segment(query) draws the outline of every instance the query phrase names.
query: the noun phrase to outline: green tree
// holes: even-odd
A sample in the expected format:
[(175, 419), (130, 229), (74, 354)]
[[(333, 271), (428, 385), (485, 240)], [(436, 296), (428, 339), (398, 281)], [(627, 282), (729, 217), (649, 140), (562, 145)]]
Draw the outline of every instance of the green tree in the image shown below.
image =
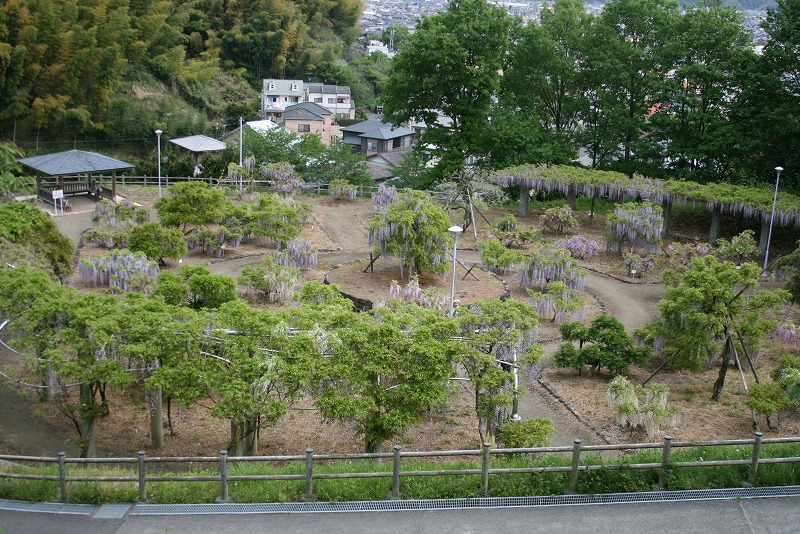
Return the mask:
[(150, 259), (156, 260), (162, 265), (166, 265), (165, 258), (179, 259), (187, 253), (187, 246), (183, 232), (176, 228), (170, 229), (164, 228), (160, 223), (150, 222), (133, 228), (129, 239), (128, 248), (134, 252), (142, 252)]
[(30, 184), (30, 180), (22, 175), (22, 168), (16, 161), (23, 156), (20, 149), (12, 143), (0, 143), (0, 202), (5, 198), (21, 188)]
[(351, 145), (337, 140), (321, 156), (306, 164), (303, 174), (305, 180), (327, 184), (335, 180), (340, 179), (354, 185), (375, 185), (367, 166), (366, 159), (362, 153), (352, 151)]
[[(484, 0), (456, 0), (449, 2), (445, 11), (423, 18), (418, 25), (409, 45), (396, 55), (383, 94), (385, 118), (397, 125), (415, 120), (424, 123), (427, 129), (419, 141), (434, 146), (433, 154), (439, 159), (440, 176), (447, 176), (454, 170), (463, 167), (467, 156), (483, 154), (480, 139), (500, 83), (500, 74), (509, 44), (509, 35), (513, 22), (502, 7), (489, 4)], [(449, 118), (451, 122), (447, 124), (440, 120), (439, 113)]]
[(180, 227), (185, 234), (188, 226), (205, 226), (219, 221), (230, 201), (226, 199), (222, 190), (217, 188), (213, 188), (203, 181), (187, 181), (170, 186), (168, 195), (158, 199), (154, 205), (161, 223), (168, 227)]
[(74, 245), (68, 237), (60, 233), (56, 225), (46, 213), (30, 204), (24, 203), (1, 203), (0, 208), (0, 257), (6, 265), (26, 264), (39, 267), (55, 278), (66, 279), (72, 271), (72, 260), (75, 249)]
[[(634, 363), (642, 364), (646, 362), (650, 355), (650, 349), (646, 347), (636, 347), (635, 340), (625, 332), (624, 325), (612, 316), (600, 315), (588, 327), (578, 322), (563, 323), (559, 329), (563, 339), (569, 342), (560, 345), (554, 356), (554, 362), (557, 367), (576, 369), (580, 374), (587, 365), (597, 372), (603, 367), (613, 374), (627, 374), (630, 365)], [(579, 347), (573, 346), (576, 340)]]
[(698, 370), (707, 362), (712, 361), (715, 354), (722, 354), (722, 364), (719, 378), (714, 388), (713, 400), (717, 400), (722, 389), (729, 362), (736, 359), (738, 354), (746, 355), (757, 349), (765, 333), (774, 328), (776, 321), (772, 316), (774, 311), (790, 297), (784, 290), (757, 290), (761, 269), (754, 263), (735, 264), (728, 261), (719, 261), (711, 255), (693, 259), (688, 267), (666, 271), (663, 282), (668, 286), (665, 297), (659, 304), (661, 319), (647, 326), (638, 333), (646, 341), (657, 344), (675, 366)]
[(388, 209), (377, 214), (370, 223), (370, 243), (382, 254), (387, 254), (400, 258), (403, 269), (409, 268), (409, 275), (420, 275), (425, 268), (437, 273), (443, 272), (447, 269), (446, 254), (452, 244), (452, 238), (448, 233), (450, 222), (446, 212), (434, 202), (426, 192), (406, 190), (400, 193), (397, 201), (389, 205)]
[(375, 317), (362, 314), (353, 314), (345, 327), (336, 329), (335, 335), (325, 337), (324, 357), (317, 357), (313, 364), (313, 383), (318, 392), (314, 401), (324, 418), (332, 421), (355, 422), (357, 433), (364, 439), (366, 452), (381, 452), (384, 441), (396, 438), (421, 419), (428, 410), (445, 402), (448, 396), (447, 382), (452, 373), (452, 364), (458, 352), (458, 343), (450, 339), (457, 331), (454, 323), (442, 317), (441, 312), (410, 306), (377, 310)]
[(161, 273), (158, 277), (152, 295), (162, 297), (168, 304), (177, 305), (184, 305), (194, 309), (215, 309), (230, 301), (236, 300), (236, 285), (234, 280), (228, 276), (212, 274), (209, 268), (204, 265), (182, 265), (177, 275), (169, 272)]

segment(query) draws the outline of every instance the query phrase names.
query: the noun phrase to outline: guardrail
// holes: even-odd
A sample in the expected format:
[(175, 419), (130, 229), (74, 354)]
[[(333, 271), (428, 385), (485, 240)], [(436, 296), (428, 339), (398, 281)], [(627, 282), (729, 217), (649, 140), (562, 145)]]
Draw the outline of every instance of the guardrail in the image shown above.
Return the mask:
[[(671, 436), (665, 436), (662, 443), (645, 443), (583, 446), (578, 438), (572, 446), (525, 448), (493, 448), (488, 442), (479, 450), (461, 450), (418, 452), (403, 452), (401, 445), (395, 445), (392, 452), (356, 454), (317, 454), (310, 448), (302, 455), (230, 457), (225, 449), (214, 457), (149, 457), (141, 450), (136, 458), (68, 458), (63, 451), (56, 457), (43, 457), (0, 455), (0, 461), (57, 464), (59, 475), (46, 475), (0, 472), (0, 478), (54, 481), (59, 484), (59, 501), (67, 501), (70, 482), (130, 482), (138, 485), (140, 502), (147, 501), (147, 483), (171, 481), (217, 481), (220, 486), (219, 501), (230, 502), (229, 481), (248, 481), (305, 480), (304, 500), (314, 500), (314, 481), (329, 479), (391, 478), (390, 499), (401, 499), (400, 485), (402, 477), (481, 475), (481, 494), (487, 494), (491, 477), (514, 473), (569, 473), (568, 493), (577, 493), (579, 473), (598, 470), (639, 469), (659, 469), (658, 487), (666, 490), (666, 474), (669, 467), (748, 466), (748, 477), (744, 483), (754, 485), (759, 465), (800, 462), (800, 457), (761, 458), (762, 444), (800, 443), (800, 437), (763, 439), (762, 433), (756, 432), (753, 439), (745, 439), (703, 442), (673, 442)], [(681, 462), (671, 462), (671, 450), (678, 448), (724, 446), (752, 446), (749, 459)], [(571, 466), (504, 468), (490, 468), (490, 459), (495, 456), (528, 454), (539, 455), (546, 453), (571, 453)], [(661, 449), (661, 461), (652, 463), (581, 464), (582, 453), (590, 452), (632, 451), (645, 449)], [(317, 473), (314, 468), (317, 462), (336, 460), (346, 462), (365, 459), (392, 459), (392, 471), (337, 473)], [(436, 457), (474, 457), (479, 460), (475, 468), (416, 471), (402, 471), (402, 460)], [(305, 462), (305, 474), (229, 475), (229, 465), (238, 462), (275, 464), (289, 462)], [(205, 476), (159, 475), (147, 469), (148, 464), (216, 464), (219, 474)], [(69, 475), (67, 465), (93, 465), (97, 464), (117, 464), (135, 466), (135, 476), (113, 476)]]

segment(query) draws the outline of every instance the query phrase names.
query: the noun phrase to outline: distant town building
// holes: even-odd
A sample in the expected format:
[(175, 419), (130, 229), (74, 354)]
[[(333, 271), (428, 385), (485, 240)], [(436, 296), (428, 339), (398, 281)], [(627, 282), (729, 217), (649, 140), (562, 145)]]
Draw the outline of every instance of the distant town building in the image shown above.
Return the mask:
[(263, 84), (261, 103), (261, 118), (281, 123), (281, 116), (288, 106), (305, 102), (317, 104), (325, 108), (339, 118), (348, 119), (355, 119), (355, 104), (351, 96), (350, 86), (340, 86), (317, 83), (311, 83), (300, 80), (290, 80), (264, 79)]

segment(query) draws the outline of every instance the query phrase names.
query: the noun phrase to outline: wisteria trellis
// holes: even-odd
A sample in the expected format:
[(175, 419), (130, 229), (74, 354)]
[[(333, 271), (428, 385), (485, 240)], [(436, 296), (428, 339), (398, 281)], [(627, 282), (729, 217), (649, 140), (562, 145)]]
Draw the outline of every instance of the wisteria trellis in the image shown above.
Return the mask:
[[(609, 171), (591, 170), (568, 166), (518, 166), (495, 172), (491, 178), (500, 186), (519, 185), (533, 190), (548, 191), (557, 191), (567, 194), (571, 187), (583, 195), (606, 197), (617, 201), (626, 198), (649, 200), (656, 203), (689, 203), (706, 205), (709, 209), (754, 218), (759, 218), (763, 221), (770, 220), (774, 194), (771, 189), (728, 184), (704, 184), (688, 181), (665, 181), (634, 175), (633, 179), (623, 174)], [(794, 225), (800, 227), (800, 197), (781, 191), (776, 204), (775, 223), (782, 226)]]

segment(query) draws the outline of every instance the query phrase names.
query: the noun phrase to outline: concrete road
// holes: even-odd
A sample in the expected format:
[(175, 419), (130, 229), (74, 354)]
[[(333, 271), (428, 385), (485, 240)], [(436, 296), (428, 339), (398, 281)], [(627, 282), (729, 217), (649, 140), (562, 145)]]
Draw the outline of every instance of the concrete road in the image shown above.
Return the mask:
[(793, 534), (800, 531), (800, 497), (700, 500), (668, 502), (608, 504), (408, 511), (353, 512), (209, 514), (155, 515), (134, 515), (137, 509), (127, 505), (110, 505), (120, 507), (124, 518), (98, 518), (115, 514), (104, 513), (107, 507), (83, 507), (75, 514), (30, 512), (10, 510), (0, 500), (0, 532), (7, 534), (21, 534), (49, 532), (91, 534), (128, 534), (262, 532), (289, 534), (322, 532), (326, 534), (344, 533), (348, 534), (469, 533), (530, 533), (587, 534), (594, 533), (635, 534), (714, 533), (737, 534)]

